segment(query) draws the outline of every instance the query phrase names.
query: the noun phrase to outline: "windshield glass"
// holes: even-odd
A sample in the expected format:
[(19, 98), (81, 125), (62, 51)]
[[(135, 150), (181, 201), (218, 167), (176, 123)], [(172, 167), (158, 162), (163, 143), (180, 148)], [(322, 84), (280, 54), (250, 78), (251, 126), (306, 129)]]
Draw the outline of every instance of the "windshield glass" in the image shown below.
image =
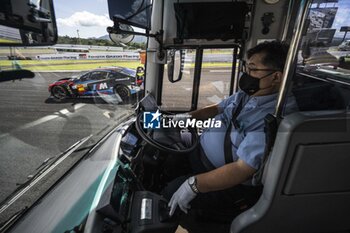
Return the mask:
[(310, 8), (309, 15), (309, 24), (302, 42), (302, 47), (298, 59), (300, 66), (300, 70), (302, 74), (311, 76), (315, 78), (320, 78), (326, 81), (335, 81), (350, 84), (350, 55), (349, 36), (350, 26), (349, 28), (350, 17), (349, 13), (350, 7), (350, 2), (345, 0), (336, 0), (325, 3), (321, 1), (314, 0)]
[[(181, 65), (180, 61), (181, 61), (179, 53), (175, 53), (174, 71), (173, 75), (175, 80), (179, 77), (180, 67), (183, 67), (180, 81), (173, 83), (168, 80), (168, 65), (165, 66), (165, 70), (163, 78), (162, 109), (182, 110), (182, 111), (191, 109), (193, 92), (195, 91), (193, 87), (195, 79), (200, 79), (200, 83), (196, 92), (198, 92), (198, 108), (202, 108), (206, 106), (218, 103), (230, 95), (230, 82), (235, 74), (232, 71), (232, 67), (236, 65), (233, 60), (234, 54), (234, 49), (230, 48), (221, 49), (215, 48), (210, 48), (201, 50), (191, 49), (183, 49), (183, 64)], [(199, 77), (195, 77), (195, 60), (197, 53), (201, 53), (202, 60), (200, 66), (201, 71)]]
[[(138, 37), (137, 40), (125, 45), (114, 44), (109, 38), (106, 28), (114, 24), (108, 17), (107, 1), (75, 1), (62, 0), (54, 2), (59, 33), (58, 43), (53, 46), (31, 47), (0, 47), (0, 71), (18, 71), (24, 69), (30, 70), (35, 73), (35, 78), (26, 78), (19, 80), (0, 82), (0, 102), (1, 110), (0, 133), (0, 146), (1, 150), (0, 163), (0, 204), (22, 184), (24, 184), (45, 166), (64, 154), (70, 148), (75, 145), (81, 146), (77, 153), (73, 153), (53, 176), (61, 176), (76, 163), (87, 150), (81, 149), (82, 146), (93, 146), (110, 131), (134, 112), (133, 106), (143, 95), (144, 78), (140, 75), (136, 76), (136, 68), (145, 66), (140, 61), (139, 51), (145, 48), (146, 37)], [(44, 193), (49, 188), (50, 184), (41, 185), (40, 193)], [(75, 144), (83, 139), (84, 144)]]
[(298, 55), (298, 61), (297, 72), (294, 76), (293, 83), (293, 93), (296, 99), (300, 111), (310, 111), (342, 109), (348, 109), (349, 104), (348, 100), (348, 92), (350, 85), (350, 47), (346, 45), (349, 38), (349, 29), (350, 16), (348, 13), (350, 9), (350, 2), (343, 0), (336, 0), (325, 3), (321, 1), (314, 0), (310, 7), (308, 15), (308, 23), (303, 37)]

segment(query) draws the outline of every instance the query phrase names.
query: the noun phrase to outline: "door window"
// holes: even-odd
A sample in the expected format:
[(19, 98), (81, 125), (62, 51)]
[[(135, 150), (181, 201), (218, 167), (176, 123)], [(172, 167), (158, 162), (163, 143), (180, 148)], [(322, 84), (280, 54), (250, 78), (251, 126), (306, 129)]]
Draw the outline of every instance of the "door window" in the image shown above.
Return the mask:
[[(233, 59), (235, 49), (229, 48), (227, 49), (210, 49), (196, 50), (186, 49), (182, 57), (180, 53), (175, 53), (174, 71), (172, 75), (173, 79), (174, 80), (178, 79), (180, 71), (182, 70), (181, 80), (176, 82), (169, 81), (168, 76), (168, 69), (173, 69), (169, 64), (165, 66), (163, 80), (162, 103), (162, 107), (168, 110), (172, 110), (187, 111), (218, 103), (229, 96), (231, 87)], [(200, 75), (195, 75), (196, 57), (201, 63), (197, 65), (200, 70)], [(182, 63), (180, 62), (182, 58)]]
[(297, 74), (294, 78), (293, 94), (295, 95), (300, 111), (308, 111), (338, 109), (348, 108), (349, 104), (349, 98), (345, 98), (349, 95), (350, 77), (350, 62), (349, 49), (346, 45), (347, 35), (350, 30), (347, 23), (350, 22), (350, 16), (348, 13), (350, 9), (349, 1), (343, 0), (339, 0), (337, 5), (330, 4), (319, 4), (318, 1), (314, 0), (315, 3), (310, 6), (309, 17), (310, 22), (301, 43), (301, 50), (298, 57), (298, 65)]
[(114, 72), (110, 73), (109, 72), (108, 78), (113, 79), (117, 79), (125, 77), (124, 76), (118, 73)]
[(170, 68), (170, 64), (166, 65), (165, 66), (163, 78), (162, 99), (162, 109), (185, 111), (186, 110), (190, 110), (192, 101), (193, 84), (194, 70), (196, 53), (195, 50), (187, 49), (183, 50), (182, 65), (181, 62), (181, 54), (176, 50), (174, 59), (174, 69), (173, 76), (175, 80), (179, 77), (180, 69), (182, 69), (182, 76), (180, 81), (173, 83), (169, 81), (168, 76), (168, 68)]
[(302, 42), (302, 51), (298, 59), (303, 68), (303, 73), (308, 73), (323, 78), (340, 80), (347, 83), (350, 82), (350, 57), (346, 47), (342, 47), (342, 44), (346, 46), (347, 35), (350, 30), (350, 27), (347, 26), (347, 22), (350, 22), (350, 15), (347, 13), (350, 9), (349, 1), (343, 0), (339, 0), (337, 4), (321, 4), (314, 0), (314, 4), (312, 4), (309, 13), (310, 22)]
[(202, 66), (199, 91), (198, 108), (218, 103), (229, 96), (230, 88), (230, 84), (232, 73), (233, 49), (205, 49), (203, 53)]
[(101, 80), (106, 79), (107, 75), (107, 72), (103, 71), (94, 71), (96, 72), (92, 72), (90, 76), (90, 79), (93, 80)]
[(87, 73), (85, 74), (80, 77), (80, 81), (85, 81), (89, 80), (90, 74), (91, 73)]

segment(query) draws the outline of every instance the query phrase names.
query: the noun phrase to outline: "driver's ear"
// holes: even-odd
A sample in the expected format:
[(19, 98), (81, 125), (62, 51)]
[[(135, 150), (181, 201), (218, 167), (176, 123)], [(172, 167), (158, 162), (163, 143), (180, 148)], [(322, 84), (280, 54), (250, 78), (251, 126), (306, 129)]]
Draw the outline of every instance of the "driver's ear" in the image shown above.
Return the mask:
[(272, 82), (274, 83), (272, 84), (277, 84), (279, 85), (282, 81), (283, 73), (279, 71), (278, 71), (274, 73), (274, 78)]

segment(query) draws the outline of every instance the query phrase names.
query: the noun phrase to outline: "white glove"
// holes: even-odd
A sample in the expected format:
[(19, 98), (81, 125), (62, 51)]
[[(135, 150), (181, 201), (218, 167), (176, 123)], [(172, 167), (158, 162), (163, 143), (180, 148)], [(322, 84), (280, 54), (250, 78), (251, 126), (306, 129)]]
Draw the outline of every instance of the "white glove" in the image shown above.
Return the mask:
[(197, 194), (192, 190), (187, 179), (178, 189), (173, 195), (168, 205), (170, 208), (170, 210), (169, 215), (172, 216), (175, 211), (176, 207), (179, 206), (181, 210), (185, 212), (187, 215), (187, 211), (190, 207), (189, 202), (190, 202), (195, 198)]
[(180, 114), (175, 114), (172, 119), (172, 121), (179, 121), (181, 120), (186, 121), (187, 119), (191, 119), (192, 115), (188, 113), (182, 113)]

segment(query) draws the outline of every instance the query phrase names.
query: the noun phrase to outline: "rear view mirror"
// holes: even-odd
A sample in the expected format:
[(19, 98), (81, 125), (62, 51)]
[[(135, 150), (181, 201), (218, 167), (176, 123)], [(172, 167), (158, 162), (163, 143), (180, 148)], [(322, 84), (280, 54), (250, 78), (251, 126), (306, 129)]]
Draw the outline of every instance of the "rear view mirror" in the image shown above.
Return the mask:
[[(177, 50), (173, 49), (168, 52), (169, 60), (167, 64), (168, 78), (168, 80), (172, 83), (174, 83), (180, 81), (182, 78), (184, 66), (185, 57), (185, 53), (184, 50)], [(177, 76), (177, 78), (175, 79), (173, 78)]]
[(124, 24), (120, 24), (120, 29), (124, 31), (128, 31), (132, 34), (124, 33), (118, 33), (110, 32), (109, 35), (110, 38), (114, 43), (119, 44), (126, 44), (130, 42), (134, 39), (134, 35), (132, 33), (134, 32), (133, 28), (129, 25)]
[(0, 46), (27, 46), (50, 45), (55, 44), (57, 40), (57, 28), (54, 11), (53, 0), (1, 0), (0, 17)]

